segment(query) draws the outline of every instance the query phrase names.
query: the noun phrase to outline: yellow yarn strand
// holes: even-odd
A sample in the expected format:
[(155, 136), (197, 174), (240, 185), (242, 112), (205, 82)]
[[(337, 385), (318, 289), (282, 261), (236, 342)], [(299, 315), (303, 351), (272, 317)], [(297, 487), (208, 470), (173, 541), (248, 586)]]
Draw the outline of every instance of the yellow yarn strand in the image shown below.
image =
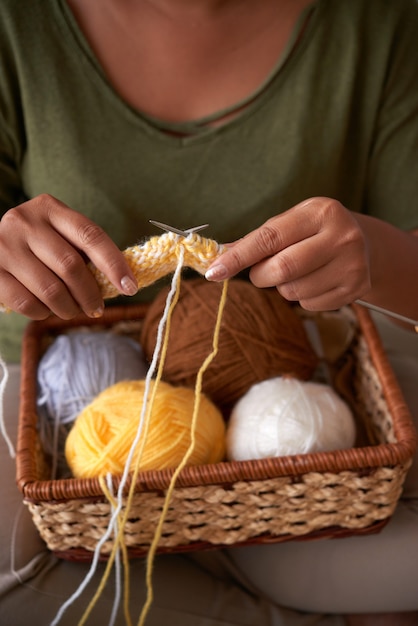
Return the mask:
[[(103, 577), (93, 597), (89, 603), (81, 619), (78, 623), (78, 626), (84, 626), (94, 607), (103, 592), (110, 575), (114, 560), (116, 556), (116, 552), (119, 546), (122, 551), (124, 571), (124, 589), (126, 589), (126, 583), (129, 587), (129, 561), (127, 549), (125, 542), (116, 542), (116, 536), (115, 539), (115, 543), (116, 549), (114, 553), (113, 559), (108, 559)], [(102, 490), (105, 496), (111, 505), (116, 509), (117, 502), (108, 489), (105, 480), (104, 476), (99, 476), (98, 479)], [(126, 602), (126, 597), (125, 595), (124, 608), (125, 619), (127, 626), (133, 626), (129, 611), (129, 597)], [(120, 533), (120, 522), (119, 520), (117, 538)]]
[(206, 358), (199, 370), (197, 374), (195, 389), (195, 400), (191, 426), (191, 443), (182, 460), (174, 472), (171, 479), (165, 498), (163, 507), (151, 545), (147, 557), (146, 583), (147, 587), (147, 598), (143, 608), (138, 622), (138, 626), (143, 626), (153, 600), (152, 574), (155, 554), (162, 532), (163, 525), (167, 514), (171, 498), (178, 476), (185, 466), (193, 451), (196, 441), (196, 424), (199, 411), (201, 392), (203, 374), (215, 357), (218, 351), (219, 337), (222, 316), (226, 301), (228, 281), (224, 281), (221, 297), (219, 304), (216, 322), (213, 336), (212, 351)]
[[(120, 514), (120, 520), (118, 524), (118, 530), (103, 576), (95, 594), (86, 609), (77, 626), (84, 626), (95, 605), (102, 594), (107, 583), (116, 557), (117, 551), (121, 545), (125, 545), (123, 532), (125, 528), (134, 495), (135, 485), (139, 472), (141, 458), (144, 448), (149, 425), (149, 420), (152, 410), (158, 386), (162, 376), (165, 358), (167, 352), (172, 313), (178, 301), (180, 292), (181, 276), (179, 271), (177, 278), (174, 295), (168, 310), (163, 342), (157, 371), (154, 384), (148, 404), (144, 422), (144, 430), (132, 477), (124, 515)], [(126, 576), (126, 572), (129, 567), (128, 559), (124, 559), (125, 577), (124, 600), (124, 613), (128, 626), (132, 626), (132, 623), (129, 610), (130, 586), (130, 578)], [(100, 484), (107, 499), (108, 490), (103, 490), (103, 483), (99, 478)], [(182, 265), (182, 256), (179, 250), (177, 250), (178, 257), (180, 257), (180, 265)]]
[[(146, 578), (147, 597), (138, 622), (138, 626), (143, 626), (153, 601), (152, 575), (155, 556), (172, 495), (178, 476), (187, 463), (194, 449), (196, 441), (196, 425), (200, 404), (202, 381), (204, 373), (218, 352), (219, 336), (223, 311), (226, 302), (228, 281), (224, 281), (213, 337), (212, 350), (205, 360), (197, 373), (195, 389), (195, 400), (191, 425), (191, 442), (182, 460), (173, 474), (165, 498), (163, 507), (147, 557)], [(90, 613), (103, 591), (110, 574), (116, 554), (120, 544), (124, 553), (125, 579), (125, 593), (129, 586), (130, 582), (125, 573), (129, 567), (125, 542), (123, 538), (123, 533), (131, 505), (137, 476), (139, 472), (140, 454), (138, 456), (130, 488), (124, 516), (120, 523), (111, 554), (108, 560), (104, 575), (94, 597), (88, 607), (79, 626), (84, 626)], [(162, 375), (164, 358), (167, 350), (170, 327), (171, 313), (178, 299), (178, 296), (173, 299), (169, 311), (159, 367), (150, 401), (150, 407), (147, 413), (147, 422), (152, 409), (152, 405), (158, 383)], [(125, 594), (124, 603), (124, 613), (128, 626), (132, 626), (129, 610), (129, 594)], [(101, 476), (100, 483), (103, 491), (109, 501), (110, 495)], [(179, 292), (179, 284), (176, 290), (177, 295)]]
[[(159, 237), (153, 237), (142, 246), (136, 246), (126, 249), (123, 253), (137, 280), (140, 289), (149, 285), (177, 269), (179, 265), (191, 268), (203, 275), (211, 264), (223, 251), (224, 247), (213, 240), (205, 239), (194, 233), (185, 238), (171, 233), (167, 233)], [(173, 310), (179, 299), (181, 276), (180, 271), (177, 276), (174, 295), (167, 312), (167, 316), (158, 368), (144, 418), (144, 428), (127, 498), (124, 515), (119, 514), (114, 541), (102, 579), (78, 626), (84, 626), (94, 607), (103, 592), (110, 575), (118, 549), (122, 550), (124, 570), (124, 613), (127, 625), (133, 626), (129, 610), (130, 586), (128, 553), (124, 539), (124, 529), (128, 519), (149, 427), (150, 418), (159, 383), (161, 381), (168, 345)], [(192, 454), (196, 443), (196, 426), (199, 409), (203, 374), (217, 354), (221, 321), (226, 299), (228, 282), (224, 281), (213, 337), (212, 351), (206, 358), (197, 374), (195, 389), (195, 399), (191, 425), (191, 440), (190, 445), (172, 476), (167, 492), (162, 512), (147, 557), (146, 581), (147, 597), (138, 622), (138, 626), (143, 626), (153, 600), (152, 575), (155, 555), (177, 478)], [(90, 264), (89, 267), (100, 287), (103, 298), (110, 298), (120, 295), (119, 291), (109, 282), (106, 276)], [(114, 498), (107, 488), (103, 477), (98, 477), (104, 495), (112, 506), (116, 506)]]
[[(140, 470), (140, 463), (145, 445), (146, 439), (148, 433), (150, 418), (159, 383), (162, 377), (165, 359), (168, 347), (168, 343), (171, 326), (171, 320), (173, 311), (178, 301), (180, 293), (181, 275), (180, 272), (177, 277), (175, 292), (168, 311), (162, 347), (161, 348), (159, 363), (149, 403), (144, 426), (144, 431), (138, 455), (132, 476), (131, 482), (126, 505), (125, 514), (120, 525), (116, 544), (124, 543), (124, 530), (132, 504), (135, 488), (136, 481)], [(128, 592), (125, 596), (125, 612), (129, 610), (127, 603), (129, 603), (129, 585), (130, 581), (128, 581)]]
[(134, 493), (136, 479), (139, 473), (140, 463), (145, 445), (149, 428), (150, 416), (151, 415), (159, 383), (162, 377), (165, 360), (168, 347), (168, 343), (171, 326), (172, 313), (179, 299), (181, 279), (181, 274), (178, 274), (174, 296), (169, 308), (166, 323), (162, 347), (157, 371), (147, 410), (144, 427), (144, 431), (138, 455), (134, 469), (133, 475), (128, 497), (126, 519), (131, 505)]

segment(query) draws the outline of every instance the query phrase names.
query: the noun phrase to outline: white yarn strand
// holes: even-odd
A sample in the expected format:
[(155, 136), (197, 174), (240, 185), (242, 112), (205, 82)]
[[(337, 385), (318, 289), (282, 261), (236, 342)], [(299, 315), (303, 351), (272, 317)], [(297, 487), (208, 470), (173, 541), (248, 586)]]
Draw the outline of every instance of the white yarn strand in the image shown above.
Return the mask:
[(7, 432), (4, 417), (4, 397), (7, 384), (9, 377), (9, 372), (6, 363), (0, 354), (0, 367), (3, 373), (0, 383), (0, 432), (8, 447), (10, 458), (16, 458), (16, 452), (13, 444)]
[(57, 626), (68, 608), (80, 597), (93, 577), (97, 569), (101, 552), (101, 548), (115, 531), (119, 515), (122, 509), (123, 503), (123, 491), (129, 476), (130, 466), (137, 446), (141, 437), (148, 403), (152, 379), (156, 369), (163, 342), (164, 332), (171, 304), (177, 289), (178, 278), (184, 263), (184, 251), (181, 246), (177, 266), (173, 275), (171, 284), (171, 288), (167, 297), (163, 314), (158, 327), (156, 343), (152, 360), (145, 379), (144, 395), (137, 433), (130, 449), (118, 489), (117, 500), (117, 505), (114, 510), (110, 520), (106, 531), (98, 542), (94, 551), (91, 566), (84, 579), (80, 584), (76, 591), (64, 602), (50, 626)]
[[(121, 552), (120, 548), (116, 551), (115, 560), (115, 596), (113, 604), (112, 610), (109, 621), (109, 626), (114, 626), (116, 621), (118, 609), (119, 607), (122, 595), (122, 580), (121, 557)], [(109, 472), (106, 477), (107, 487), (111, 496), (114, 496), (113, 490), (112, 477)], [(113, 514), (116, 508), (113, 503), (111, 503), (112, 513)], [(118, 522), (116, 525), (115, 540), (117, 536), (118, 526)]]

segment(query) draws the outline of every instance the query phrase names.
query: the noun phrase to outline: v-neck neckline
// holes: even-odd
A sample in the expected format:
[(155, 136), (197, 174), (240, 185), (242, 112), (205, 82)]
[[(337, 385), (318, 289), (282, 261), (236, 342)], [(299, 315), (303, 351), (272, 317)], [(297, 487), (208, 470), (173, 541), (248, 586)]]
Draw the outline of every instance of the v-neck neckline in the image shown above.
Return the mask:
[[(78, 51), (88, 62), (88, 66), (92, 80), (101, 84), (110, 99), (121, 109), (149, 132), (153, 133), (166, 140), (184, 144), (207, 138), (215, 134), (226, 132), (255, 111), (268, 98), (276, 79), (306, 44), (313, 26), (315, 9), (317, 8), (317, 0), (303, 8), (297, 19), (290, 36), (278, 60), (268, 75), (253, 92), (234, 104), (197, 119), (181, 122), (170, 122), (151, 115), (135, 107), (126, 101), (119, 93), (112, 84), (79, 25), (66, 0), (57, 0), (61, 10), (60, 15), (63, 21), (63, 25), (71, 35)], [(224, 122), (220, 120), (232, 116)], [(221, 122), (214, 125), (217, 120)]]

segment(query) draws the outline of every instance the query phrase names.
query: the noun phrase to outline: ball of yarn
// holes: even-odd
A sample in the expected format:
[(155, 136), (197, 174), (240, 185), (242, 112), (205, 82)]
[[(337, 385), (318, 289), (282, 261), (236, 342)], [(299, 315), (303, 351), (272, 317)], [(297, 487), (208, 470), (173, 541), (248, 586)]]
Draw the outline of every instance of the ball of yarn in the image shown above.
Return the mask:
[[(286, 374), (301, 379), (310, 379), (317, 364), (317, 358), (310, 344), (301, 320), (290, 304), (274, 289), (258, 289), (248, 281), (237, 279), (230, 282), (220, 332), (218, 354), (204, 374), (202, 390), (225, 412), (254, 384), (271, 377)], [(212, 342), (221, 290), (221, 285), (201, 279), (183, 280), (178, 303), (173, 312), (168, 346), (163, 373), (164, 380), (182, 386), (194, 386), (197, 372), (212, 348)], [(151, 360), (154, 350), (158, 324), (162, 315), (169, 288), (162, 290), (150, 306), (143, 323), (141, 341), (146, 357)]]
[[(67, 461), (75, 477), (92, 477), (108, 474), (118, 475), (123, 472), (133, 442), (137, 434), (145, 391), (145, 381), (120, 382), (103, 391), (96, 399), (81, 412), (67, 438), (65, 450)], [(160, 381), (157, 387), (144, 448), (140, 460), (140, 470), (158, 470), (178, 466), (191, 442), (191, 428), (195, 396), (194, 391), (187, 388), (176, 387)], [(223, 459), (225, 450), (225, 425), (222, 415), (213, 403), (202, 394), (196, 425), (196, 444), (188, 463), (190, 465), (213, 463)], [(141, 437), (132, 459), (131, 470), (135, 466), (144, 431), (142, 430)]]
[(37, 373), (38, 390), (37, 403), (40, 412), (55, 420), (58, 416), (60, 423), (71, 423), (84, 407), (88, 404), (103, 390), (120, 380), (132, 380), (145, 377), (148, 367), (141, 345), (129, 337), (120, 335), (107, 331), (75, 331), (59, 335), (48, 348), (39, 362)]
[(72, 423), (85, 406), (89, 404), (100, 392), (118, 381), (143, 378), (146, 374), (148, 366), (140, 344), (132, 338), (107, 331), (98, 331), (78, 330), (57, 336), (39, 361), (37, 372), (37, 381), (38, 385), (37, 402), (39, 417), (39, 434), (43, 449), (52, 459), (51, 478), (68, 475), (68, 469), (63, 451), (65, 440)]
[(284, 377), (277, 377), (254, 385), (236, 404), (232, 411), (227, 431), (227, 457), (231, 460), (240, 460), (257, 459), (348, 448), (354, 445), (356, 434), (355, 420), (349, 407), (329, 385), (308, 381), (301, 381)]

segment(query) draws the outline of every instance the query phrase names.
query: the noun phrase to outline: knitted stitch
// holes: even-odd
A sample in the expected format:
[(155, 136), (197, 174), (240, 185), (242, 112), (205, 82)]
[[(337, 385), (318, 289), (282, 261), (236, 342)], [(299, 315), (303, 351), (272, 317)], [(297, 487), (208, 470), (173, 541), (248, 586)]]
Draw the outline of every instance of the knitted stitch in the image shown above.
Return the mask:
[[(184, 266), (193, 269), (203, 275), (212, 263), (224, 250), (224, 246), (211, 239), (204, 238), (195, 233), (191, 233), (186, 237), (170, 232), (149, 239), (142, 245), (137, 245), (127, 248), (123, 253), (137, 280), (139, 289), (145, 288), (165, 276), (174, 272), (178, 262), (180, 248), (184, 251)], [(111, 298), (120, 295), (118, 289), (110, 283), (106, 276), (94, 266), (90, 265), (91, 270), (101, 289), (103, 298)]]

